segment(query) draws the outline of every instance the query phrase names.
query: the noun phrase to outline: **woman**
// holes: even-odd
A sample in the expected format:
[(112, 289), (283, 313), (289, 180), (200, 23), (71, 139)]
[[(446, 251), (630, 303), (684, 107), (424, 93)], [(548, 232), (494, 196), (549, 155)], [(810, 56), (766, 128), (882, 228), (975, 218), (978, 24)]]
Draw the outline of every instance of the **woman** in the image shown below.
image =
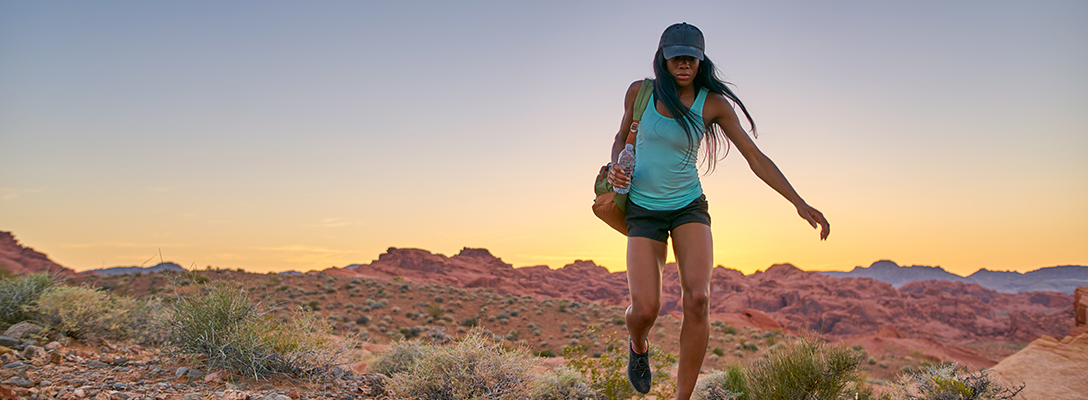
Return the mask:
[(667, 240), (671, 235), (682, 288), (683, 322), (680, 335), (680, 350), (677, 380), (677, 399), (689, 399), (692, 393), (703, 361), (709, 335), (708, 300), (713, 258), (710, 218), (696, 167), (699, 144), (705, 142), (706, 163), (712, 171), (721, 145), (735, 145), (758, 177), (792, 203), (800, 216), (814, 228), (821, 226), (820, 239), (826, 239), (830, 230), (828, 222), (819, 211), (805, 203), (772, 161), (759, 150), (743, 128), (731, 104), (740, 106), (755, 134), (754, 122), (739, 98), (716, 77), (714, 64), (704, 56), (704, 39), (700, 29), (682, 22), (668, 27), (662, 35), (654, 62), (655, 81), (651, 100), (642, 116), (635, 144), (636, 161), (632, 180), (617, 164), (618, 155), (624, 147), (632, 120), (633, 104), (643, 81), (634, 82), (627, 91), (623, 121), (612, 150), (612, 166), (608, 178), (613, 186), (623, 187), (631, 184), (625, 221), (628, 227), (627, 274), (632, 303), (626, 310), (626, 324), (630, 335), (628, 375), (633, 387), (641, 393), (649, 392), (651, 384), (648, 335), (660, 311), (661, 279), (667, 251)]

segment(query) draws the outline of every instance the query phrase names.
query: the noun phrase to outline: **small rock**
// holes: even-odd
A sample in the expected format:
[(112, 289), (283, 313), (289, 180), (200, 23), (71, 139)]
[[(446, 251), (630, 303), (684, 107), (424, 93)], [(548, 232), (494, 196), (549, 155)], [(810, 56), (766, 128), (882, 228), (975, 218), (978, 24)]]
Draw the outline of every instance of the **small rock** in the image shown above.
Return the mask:
[(185, 376), (187, 376), (186, 375), (190, 369), (191, 368), (185, 367), (179, 367), (176, 372), (175, 375), (176, 378), (181, 378)]
[(52, 381), (47, 380), (43, 380), (38, 383), (39, 386), (52, 386)]
[(44, 348), (48, 351), (53, 351), (63, 346), (58, 342), (56, 340), (45, 345)]
[(218, 383), (222, 382), (224, 377), (228, 373), (225, 371), (217, 371), (209, 374), (203, 377), (204, 383)]
[(293, 400), (289, 397), (284, 395), (276, 394), (270, 394), (258, 399), (261, 400)]
[(63, 360), (62, 356), (58, 353), (51, 353), (50, 356), (50, 363), (55, 364), (61, 364)]
[(185, 395), (179, 400), (203, 400), (203, 396), (201, 394), (197, 393), (190, 393)]
[(30, 388), (34, 386), (34, 382), (28, 379), (22, 378), (15, 378), (8, 382), (12, 385), (25, 388)]
[(24, 365), (22, 362), (16, 361), (17, 362), (12, 362), (4, 365), (4, 368), (8, 368), (11, 369), (20, 367)]
[(85, 391), (81, 388), (76, 388), (73, 392), (73, 393), (76, 397), (81, 398), (85, 397), (86, 395)]
[(130, 360), (128, 358), (122, 357), (117, 357), (112, 359), (112, 364), (118, 366), (126, 365)]
[(191, 380), (199, 379), (205, 376), (205, 372), (201, 370), (195, 369), (189, 369), (188, 373), (185, 375)]
[(127, 390), (129, 389), (128, 385), (121, 383), (116, 383), (110, 386), (112, 389), (121, 391), (122, 390)]
[(0, 346), (11, 347), (16, 345), (20, 343), (21, 341), (17, 338), (12, 337), (8, 336), (0, 336)]
[(270, 384), (265, 384), (260, 387), (260, 390), (270, 390), (274, 389), (274, 386)]
[(240, 390), (240, 387), (234, 384), (230, 383), (226, 383), (224, 387), (226, 390), (231, 391), (233, 390), (234, 391)]
[(34, 360), (47, 358), (48, 354), (44, 348), (36, 346), (27, 346), (23, 353), (23, 357), (29, 360)]
[(11, 354), (9, 353), (14, 353), (14, 349), (13, 351), (11, 348), (3, 346), (0, 346), (0, 355)]
[(43, 330), (42, 327), (29, 322), (23, 321), (11, 326), (1, 335), (4, 336), (16, 339), (22, 339), (28, 336), (37, 334)]
[(109, 365), (100, 361), (96, 360), (88, 360), (85, 364), (91, 367), (98, 368), (107, 368), (110, 366)]

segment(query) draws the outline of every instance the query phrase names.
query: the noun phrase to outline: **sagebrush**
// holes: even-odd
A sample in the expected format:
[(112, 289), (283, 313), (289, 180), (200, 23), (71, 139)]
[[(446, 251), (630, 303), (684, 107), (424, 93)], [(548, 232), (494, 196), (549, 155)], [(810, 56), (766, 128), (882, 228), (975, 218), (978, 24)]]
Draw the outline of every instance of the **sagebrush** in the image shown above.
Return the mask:
[(34, 309), (42, 292), (54, 284), (54, 278), (48, 273), (39, 273), (23, 276), (8, 276), (0, 279), (0, 332), (19, 322), (34, 318), (36, 314)]
[[(563, 348), (563, 357), (567, 358), (570, 366), (584, 375), (592, 388), (599, 393), (600, 397), (607, 400), (627, 399), (637, 394), (626, 376), (628, 357), (627, 341), (613, 340), (599, 356), (586, 354), (584, 347), (580, 346), (567, 347)], [(669, 373), (670, 369), (676, 364), (677, 355), (663, 351), (659, 346), (651, 344), (650, 349), (650, 362), (653, 375), (651, 390), (648, 394), (660, 398), (670, 398), (674, 396), (676, 383)]]
[(533, 379), (530, 395), (531, 400), (595, 400), (599, 397), (599, 393), (591, 387), (582, 374), (569, 366), (561, 366), (545, 372)]
[(422, 348), (422, 352), (413, 364), (406, 371), (394, 375), (388, 388), (399, 398), (422, 399), (488, 399), (505, 400), (524, 399), (530, 396), (531, 370), (535, 363), (526, 350), (520, 347), (506, 348), (490, 334), (477, 329), (472, 331), (455, 344), (443, 345), (432, 344)]
[(1014, 398), (1024, 387), (1007, 388), (993, 379), (987, 370), (980, 370), (972, 372), (964, 370), (953, 364), (942, 364), (924, 367), (921, 372), (902, 376), (896, 386), (892, 398), (908, 400), (1005, 400)]
[(142, 343), (155, 344), (161, 343), (165, 338), (159, 322), (164, 315), (165, 310), (158, 298), (135, 299), (127, 296), (111, 295), (106, 292), (85, 287), (61, 286), (53, 286), (42, 292), (35, 308), (37, 318), (47, 330), (78, 339), (100, 338), (115, 340), (136, 340)]
[(299, 310), (287, 324), (281, 324), (268, 317), (265, 310), (249, 302), (247, 293), (236, 283), (221, 282), (209, 284), (205, 292), (177, 298), (165, 322), (172, 345), (182, 353), (202, 355), (204, 364), (212, 368), (225, 368), (258, 378), (265, 378), (277, 374), (318, 379), (339, 364), (350, 345), (350, 341), (335, 343), (326, 338), (333, 331), (328, 321), (315, 314)]

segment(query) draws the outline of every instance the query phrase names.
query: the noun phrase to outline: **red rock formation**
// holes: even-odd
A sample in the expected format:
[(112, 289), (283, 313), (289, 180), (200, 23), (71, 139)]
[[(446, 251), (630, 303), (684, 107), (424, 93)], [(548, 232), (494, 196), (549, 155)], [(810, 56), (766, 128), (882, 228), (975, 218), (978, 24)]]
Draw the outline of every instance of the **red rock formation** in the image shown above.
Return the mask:
[[(882, 327), (896, 330), (901, 338), (932, 338), (948, 344), (982, 339), (986, 340), (1027, 342), (1042, 335), (1062, 335), (1074, 326), (1068, 316), (1072, 311), (1073, 296), (1052, 292), (1001, 293), (973, 284), (943, 281), (913, 282), (897, 290), (892, 285), (869, 278), (836, 278), (815, 272), (806, 272), (786, 263), (746, 276), (738, 271), (718, 266), (712, 270), (710, 312), (715, 315), (738, 315), (737, 320), (753, 326), (764, 324), (798, 332), (815, 331), (830, 338), (860, 337), (877, 334)], [(377, 260), (354, 269), (357, 274), (388, 279), (397, 276), (414, 281), (450, 284), (459, 287), (488, 287), (500, 292), (598, 302), (608, 305), (625, 305), (629, 303), (625, 272), (611, 273), (590, 261), (579, 260), (555, 271), (545, 266), (514, 268), (483, 249), (464, 249), (457, 256), (449, 257), (420, 250), (391, 248)], [(682, 315), (682, 296), (676, 264), (668, 264), (663, 274), (662, 314)], [(739, 314), (748, 310), (758, 310), (768, 317), (757, 322)]]
[(1074, 294), (1074, 313), (1075, 327), (1070, 331), (1069, 336), (1078, 336), (1082, 334), (1088, 333), (1088, 287), (1076, 287)]
[(1028, 346), (998, 363), (993, 369), (997, 378), (1008, 386), (1024, 384), (1024, 389), (1016, 398), (1027, 400), (1084, 399), (1088, 389), (1088, 379), (1085, 379), (1088, 368), (1088, 334), (1083, 334), (1076, 337), (1069, 337), (1061, 341), (1049, 336), (1045, 336), (1032, 342)]
[(66, 276), (76, 274), (73, 270), (64, 267), (52, 261), (44, 254), (27, 247), (22, 246), (14, 237), (11, 232), (0, 231), (0, 265), (10, 273), (19, 274), (24, 274), (42, 272), (49, 272), (58, 275)]

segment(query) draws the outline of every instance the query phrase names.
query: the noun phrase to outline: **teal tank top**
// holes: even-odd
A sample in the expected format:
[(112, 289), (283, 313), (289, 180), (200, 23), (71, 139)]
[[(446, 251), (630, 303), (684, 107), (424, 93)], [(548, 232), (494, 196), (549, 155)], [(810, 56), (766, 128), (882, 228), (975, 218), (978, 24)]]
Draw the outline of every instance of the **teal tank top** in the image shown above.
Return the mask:
[[(635, 164), (629, 198), (635, 204), (648, 210), (663, 211), (681, 209), (703, 194), (697, 168), (697, 153), (705, 131), (702, 126), (692, 149), (689, 144), (687, 135), (675, 119), (665, 117), (656, 111), (655, 98), (651, 95), (639, 125), (635, 146)], [(702, 124), (702, 110), (708, 90), (702, 87), (690, 109), (695, 114), (696, 120)]]

